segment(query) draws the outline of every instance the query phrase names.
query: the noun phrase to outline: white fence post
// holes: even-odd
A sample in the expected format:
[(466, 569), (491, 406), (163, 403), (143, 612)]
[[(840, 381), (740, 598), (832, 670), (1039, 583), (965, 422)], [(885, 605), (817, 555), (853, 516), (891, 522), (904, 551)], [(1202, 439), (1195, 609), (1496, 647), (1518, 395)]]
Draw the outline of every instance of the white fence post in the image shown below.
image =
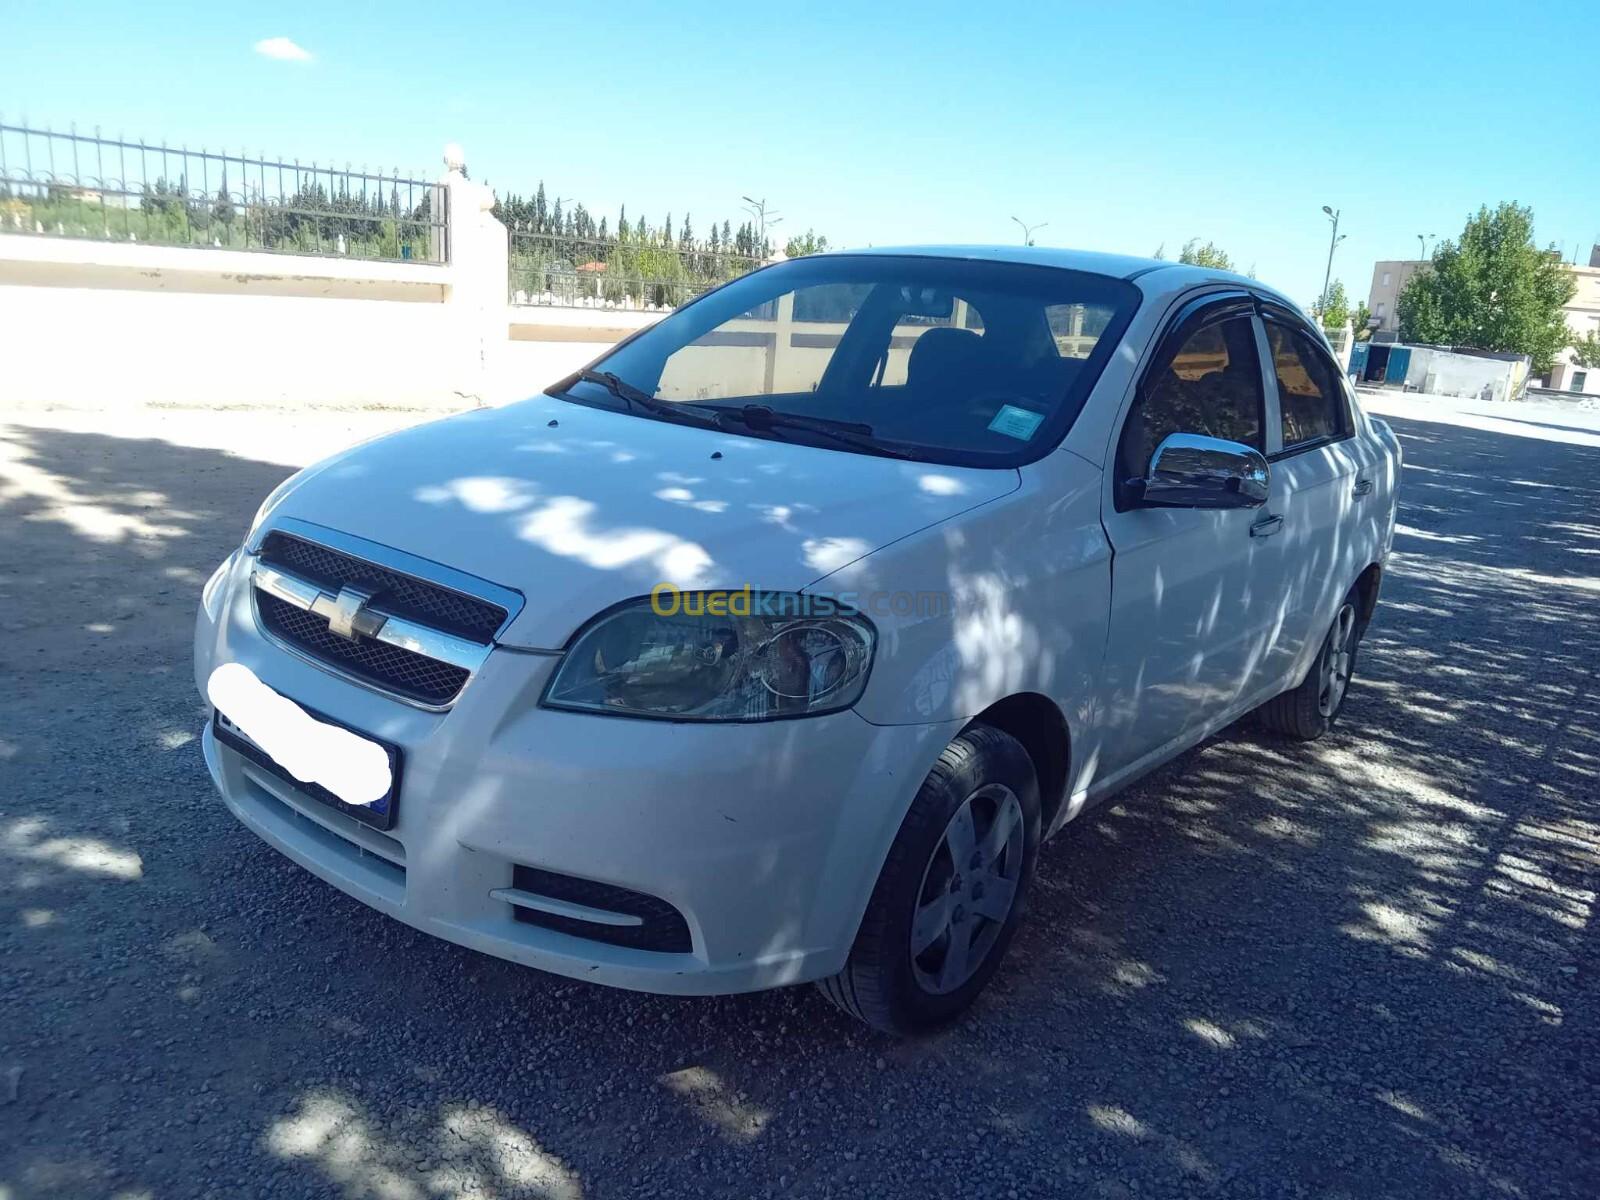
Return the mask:
[(491, 391), (509, 326), (508, 297), (509, 246), (507, 228), (491, 214), (496, 199), (491, 189), (466, 178), (464, 152), (453, 142), (445, 148), (446, 173), (440, 184), (448, 194), (449, 286), (445, 297), (460, 339), (463, 380), (456, 390), (484, 402)]

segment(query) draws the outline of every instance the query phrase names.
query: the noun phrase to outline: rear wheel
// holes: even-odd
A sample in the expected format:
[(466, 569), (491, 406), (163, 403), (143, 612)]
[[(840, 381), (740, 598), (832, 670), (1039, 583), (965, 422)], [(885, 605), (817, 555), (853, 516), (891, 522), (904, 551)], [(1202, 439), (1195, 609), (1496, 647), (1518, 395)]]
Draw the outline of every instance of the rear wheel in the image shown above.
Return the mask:
[(925, 1031), (951, 1021), (973, 1002), (996, 970), (1020, 917), (1041, 831), (1038, 789), (1032, 762), (1019, 742), (999, 730), (979, 725), (967, 729), (948, 745), (919, 791), (890, 850), (844, 970), (817, 985), (839, 1008), (884, 1031), (901, 1034)]
[(1354, 670), (1361, 632), (1360, 597), (1353, 588), (1341, 603), (1311, 670), (1300, 685), (1270, 700), (1256, 711), (1261, 723), (1271, 731), (1296, 740), (1315, 740), (1332, 728), (1341, 711)]

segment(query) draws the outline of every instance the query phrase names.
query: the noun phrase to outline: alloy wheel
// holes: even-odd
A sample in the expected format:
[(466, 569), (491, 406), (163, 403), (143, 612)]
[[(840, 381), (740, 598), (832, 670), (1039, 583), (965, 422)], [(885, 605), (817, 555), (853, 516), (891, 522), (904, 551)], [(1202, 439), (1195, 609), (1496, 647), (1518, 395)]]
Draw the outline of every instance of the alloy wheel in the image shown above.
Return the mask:
[(944, 994), (955, 990), (972, 978), (993, 948), (1014, 905), (1022, 872), (1025, 846), (1023, 809), (1015, 793), (1005, 785), (989, 784), (974, 791), (953, 814), (924, 871), (909, 939), (913, 968), (918, 983), (929, 993)]
[(1324, 647), (1319, 664), (1320, 684), (1318, 695), (1318, 710), (1323, 717), (1331, 718), (1338, 710), (1351, 676), (1355, 650), (1356, 611), (1352, 603), (1346, 602), (1339, 611)]

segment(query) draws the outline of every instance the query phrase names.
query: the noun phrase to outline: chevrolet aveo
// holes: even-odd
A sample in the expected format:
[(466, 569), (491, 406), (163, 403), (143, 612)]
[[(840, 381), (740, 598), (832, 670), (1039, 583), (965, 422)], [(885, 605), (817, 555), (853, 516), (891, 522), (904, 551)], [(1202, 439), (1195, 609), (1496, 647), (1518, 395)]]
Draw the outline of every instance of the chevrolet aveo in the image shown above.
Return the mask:
[(1387, 425), (1362, 413), (1323, 337), (1286, 298), (1254, 281), (1193, 266), (1042, 249), (936, 248), (825, 255), (771, 265), (691, 302), (531, 400), (429, 423), (364, 444), (297, 473), (266, 498), (245, 541), (205, 586), (195, 637), (196, 681), (212, 707), (203, 751), (226, 806), (267, 842), (340, 890), (419, 929), (490, 954), (580, 979), (661, 993), (720, 994), (813, 981), (846, 1012), (896, 1033), (936, 1027), (968, 1007), (996, 969), (1018, 924), (1040, 842), (1139, 776), (1247, 713), (1287, 738), (1316, 739), (1338, 718), (1392, 540), (1400, 450)]

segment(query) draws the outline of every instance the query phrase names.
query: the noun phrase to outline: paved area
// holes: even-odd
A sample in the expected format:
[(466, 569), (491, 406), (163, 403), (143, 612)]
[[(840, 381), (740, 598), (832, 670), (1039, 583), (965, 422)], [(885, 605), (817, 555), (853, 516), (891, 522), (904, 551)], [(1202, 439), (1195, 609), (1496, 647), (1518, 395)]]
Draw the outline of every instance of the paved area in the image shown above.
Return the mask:
[(1600, 437), (1590, 421), (1473, 414), (1415, 400), (1378, 402), (1392, 411), (1408, 457), (1399, 552), (1341, 729), (1313, 750), (1289, 748), (1238, 727), (1189, 754), (1046, 848), (1033, 912), (995, 986), (966, 1021), (938, 1038), (898, 1044), (857, 1029), (808, 989), (708, 1001), (643, 997), (547, 977), (429, 939), (366, 910), (269, 851), (214, 802), (195, 739), (203, 712), (189, 676), (189, 627), (200, 584), (289, 465), (405, 417), (162, 413), (109, 419), (42, 415), (0, 430), (0, 1199), (273, 1195), (359, 1197), (859, 1196), (1592, 1197), (1600, 1193), (1600, 937), (1594, 911), (1600, 880)]

